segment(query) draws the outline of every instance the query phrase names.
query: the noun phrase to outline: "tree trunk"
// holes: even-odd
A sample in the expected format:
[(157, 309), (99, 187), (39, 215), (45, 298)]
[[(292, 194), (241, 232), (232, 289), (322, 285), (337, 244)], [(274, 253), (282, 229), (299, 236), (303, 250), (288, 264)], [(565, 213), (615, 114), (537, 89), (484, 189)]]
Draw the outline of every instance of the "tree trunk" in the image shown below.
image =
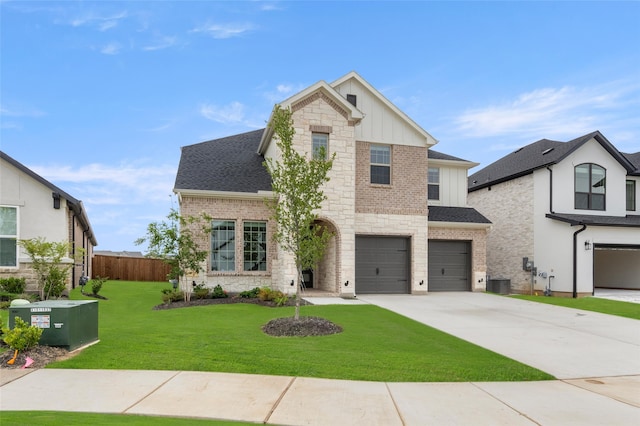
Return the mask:
[(299, 320), (300, 316), (300, 301), (301, 299), (300, 290), (303, 283), (303, 278), (301, 266), (297, 268), (298, 276), (296, 291), (296, 296), (295, 309), (294, 320)]

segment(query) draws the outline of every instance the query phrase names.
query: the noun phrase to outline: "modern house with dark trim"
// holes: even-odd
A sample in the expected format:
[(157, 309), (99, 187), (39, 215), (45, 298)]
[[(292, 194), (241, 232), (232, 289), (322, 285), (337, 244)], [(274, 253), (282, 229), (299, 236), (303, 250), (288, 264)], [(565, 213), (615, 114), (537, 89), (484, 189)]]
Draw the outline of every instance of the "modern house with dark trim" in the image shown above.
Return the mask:
[(640, 215), (637, 201), (640, 195), (640, 153), (627, 154), (620, 152), (599, 130), (566, 142), (544, 139), (523, 147), (469, 176), (469, 203), (494, 223), (487, 244), (487, 273), (492, 277), (510, 279), (513, 291), (524, 293), (536, 292), (575, 297), (593, 294), (595, 288), (640, 289)]

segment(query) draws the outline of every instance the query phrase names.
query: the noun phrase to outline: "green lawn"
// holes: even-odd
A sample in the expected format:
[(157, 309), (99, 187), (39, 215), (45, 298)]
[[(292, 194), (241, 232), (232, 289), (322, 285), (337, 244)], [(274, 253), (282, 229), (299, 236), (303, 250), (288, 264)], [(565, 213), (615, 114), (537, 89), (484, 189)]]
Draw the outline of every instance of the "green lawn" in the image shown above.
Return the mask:
[[(324, 317), (342, 326), (345, 331), (331, 336), (296, 338), (275, 338), (262, 333), (261, 326), (274, 318), (293, 315), (293, 308), (271, 308), (248, 304), (215, 305), (166, 310), (152, 310), (153, 306), (161, 302), (161, 289), (167, 287), (166, 283), (152, 283), (108, 281), (100, 293), (109, 299), (99, 301), (99, 343), (85, 349), (78, 355), (68, 360), (50, 364), (48, 368), (190, 370), (247, 373), (377, 381), (422, 382), (453, 381), (512, 381), (553, 379), (550, 375), (383, 309), (369, 305), (302, 306), (302, 314)], [(70, 296), (75, 299), (84, 299), (77, 288)]]
[(593, 297), (573, 298), (538, 296), (518, 295), (508, 297), (515, 297), (520, 299), (555, 305), (565, 307), (591, 311), (635, 319), (640, 319), (640, 304), (635, 303), (618, 301)]
[(255, 425), (255, 423), (197, 419), (187, 419), (150, 416), (87, 413), (65, 412), (36, 411), (3, 411), (0, 415), (2, 426), (42, 425), (53, 426), (59, 425), (62, 426), (71, 426), (75, 425), (82, 426), (91, 424), (96, 425), (112, 425), (145, 426), (149, 425), (160, 426), (185, 426), (189, 425), (216, 426), (232, 426)]

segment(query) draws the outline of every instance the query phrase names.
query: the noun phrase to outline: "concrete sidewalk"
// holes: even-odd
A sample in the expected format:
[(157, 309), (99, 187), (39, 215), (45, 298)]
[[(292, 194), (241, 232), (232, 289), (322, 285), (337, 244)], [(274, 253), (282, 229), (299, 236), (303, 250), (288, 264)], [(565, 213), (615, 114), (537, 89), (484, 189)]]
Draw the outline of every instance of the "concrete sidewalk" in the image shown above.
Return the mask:
[(0, 409), (5, 410), (41, 410), (133, 414), (160, 416), (221, 419), (281, 425), (451, 425), (601, 425), (605, 424), (636, 425), (640, 423), (640, 376), (557, 381), (525, 382), (425, 383), (387, 383), (201, 372), (41, 369), (37, 370), (1, 370), (2, 380)]
[(484, 293), (446, 292), (422, 296), (400, 295), (372, 295), (358, 296), (359, 300), (379, 306), (544, 371), (560, 379), (580, 379), (584, 378), (640, 375), (640, 321), (588, 311), (572, 309)]

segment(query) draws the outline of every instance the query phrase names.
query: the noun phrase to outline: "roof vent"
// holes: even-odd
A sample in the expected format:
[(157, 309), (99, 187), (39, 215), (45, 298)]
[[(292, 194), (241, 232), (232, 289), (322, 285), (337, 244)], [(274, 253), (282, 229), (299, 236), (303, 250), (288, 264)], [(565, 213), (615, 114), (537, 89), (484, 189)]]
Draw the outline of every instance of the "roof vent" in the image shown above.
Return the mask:
[(549, 148), (543, 151), (542, 154), (543, 155), (545, 155), (549, 153), (554, 150), (553, 146), (552, 148)]
[(347, 94), (346, 97), (347, 101), (353, 105), (353, 106), (357, 106), (357, 96), (353, 94)]
[(513, 152), (514, 154), (519, 152), (525, 147), (521, 147), (517, 149)]

